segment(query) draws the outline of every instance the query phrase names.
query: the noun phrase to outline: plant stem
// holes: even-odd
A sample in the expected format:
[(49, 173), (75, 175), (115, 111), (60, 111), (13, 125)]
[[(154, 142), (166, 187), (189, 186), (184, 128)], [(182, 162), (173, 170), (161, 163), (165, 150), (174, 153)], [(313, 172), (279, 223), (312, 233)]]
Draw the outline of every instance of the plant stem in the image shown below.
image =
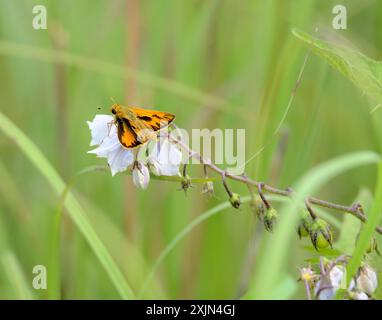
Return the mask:
[(312, 300), (311, 296), (310, 287), (308, 281), (304, 280), (305, 287), (307, 298), (307, 300)]
[(258, 193), (264, 204), (267, 210), (269, 210), (271, 207), (269, 203), (266, 199), (262, 191), (264, 186), (264, 183), (259, 183), (257, 184), (258, 192)]
[[(210, 159), (206, 158), (199, 153), (192, 150), (182, 141), (173, 137), (169, 134), (168, 136), (172, 141), (180, 146), (186, 153), (200, 161), (200, 163), (214, 171), (223, 177), (257, 187), (258, 190), (287, 197), (292, 198), (294, 191), (290, 188), (284, 189), (280, 189), (255, 180), (250, 178), (245, 175), (234, 175), (220, 168), (212, 163)], [(308, 204), (340, 211), (351, 214), (362, 222), (365, 223), (367, 219), (366, 215), (365, 215), (361, 204), (356, 203), (351, 206), (346, 206), (338, 204), (312, 197), (308, 197), (305, 202)], [(376, 226), (375, 231), (382, 235), (382, 226)], [(175, 124), (170, 124), (174, 129), (178, 129)]]

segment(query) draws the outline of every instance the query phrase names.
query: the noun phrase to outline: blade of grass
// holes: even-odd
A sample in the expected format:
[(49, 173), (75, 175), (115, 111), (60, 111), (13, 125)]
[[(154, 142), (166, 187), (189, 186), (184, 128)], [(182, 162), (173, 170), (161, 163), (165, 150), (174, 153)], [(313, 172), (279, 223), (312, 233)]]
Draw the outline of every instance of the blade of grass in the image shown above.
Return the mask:
[(3, 268), (6, 273), (8, 278), (12, 285), (16, 294), (16, 299), (30, 300), (34, 299), (33, 294), (30, 289), (31, 285), (27, 283), (24, 273), (21, 267), (19, 262), (13, 252), (6, 251), (2, 254), (1, 261), (2, 259)]
[(49, 286), (48, 289), (48, 297), (53, 300), (60, 300), (60, 236), (62, 215), (68, 193), (75, 183), (78, 177), (84, 174), (96, 171), (104, 170), (106, 168), (103, 166), (90, 166), (80, 171), (72, 177), (66, 185), (64, 190), (60, 196), (54, 218), (53, 225), (51, 229), (50, 242), (50, 248), (49, 261), (48, 270), (49, 268), (48, 279)]
[(14, 213), (19, 224), (22, 224), (24, 227), (24, 233), (27, 237), (29, 241), (34, 241), (35, 235), (34, 231), (30, 222), (31, 222), (32, 218), (28, 211), (28, 207), (25, 203), (25, 198), (20, 191), (16, 184), (12, 175), (8, 171), (4, 164), (0, 162), (0, 197), (2, 202)]
[(374, 195), (374, 200), (371, 206), (370, 210), (367, 215), (367, 221), (364, 225), (359, 236), (357, 243), (353, 252), (352, 257), (347, 267), (347, 282), (349, 285), (352, 278), (361, 264), (365, 253), (374, 234), (375, 228), (380, 221), (382, 216), (381, 214), (382, 210), (382, 162), (380, 162), (378, 168), (378, 173), (376, 187)]
[[(130, 299), (134, 298), (134, 293), (111, 256), (95, 232), (81, 206), (71, 192), (69, 191), (65, 202), (65, 206), (69, 214), (79, 229), (108, 275), (122, 298), (126, 299)], [(48, 181), (59, 197), (65, 189), (65, 184), (59, 175), (33, 142), (17, 127), (4, 115), (0, 112), (0, 130), (17, 144), (21, 150), (31, 161)]]

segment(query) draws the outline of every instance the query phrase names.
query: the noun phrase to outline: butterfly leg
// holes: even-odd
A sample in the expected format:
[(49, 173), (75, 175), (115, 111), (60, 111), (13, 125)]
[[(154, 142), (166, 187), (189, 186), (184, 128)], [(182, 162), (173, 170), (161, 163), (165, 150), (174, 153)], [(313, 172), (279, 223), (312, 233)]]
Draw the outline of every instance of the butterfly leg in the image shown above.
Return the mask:
[(113, 125), (116, 125), (116, 121), (114, 120), (111, 121), (107, 123), (108, 129), (108, 136), (110, 136), (111, 130)]

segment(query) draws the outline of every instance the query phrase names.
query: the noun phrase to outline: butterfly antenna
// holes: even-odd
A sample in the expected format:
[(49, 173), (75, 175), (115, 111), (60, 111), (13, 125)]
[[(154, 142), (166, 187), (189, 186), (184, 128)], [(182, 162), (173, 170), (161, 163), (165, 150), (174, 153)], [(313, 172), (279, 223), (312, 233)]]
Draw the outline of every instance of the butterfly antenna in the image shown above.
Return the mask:
[(116, 102), (114, 98), (112, 97), (110, 97), (111, 101), (115, 104)]

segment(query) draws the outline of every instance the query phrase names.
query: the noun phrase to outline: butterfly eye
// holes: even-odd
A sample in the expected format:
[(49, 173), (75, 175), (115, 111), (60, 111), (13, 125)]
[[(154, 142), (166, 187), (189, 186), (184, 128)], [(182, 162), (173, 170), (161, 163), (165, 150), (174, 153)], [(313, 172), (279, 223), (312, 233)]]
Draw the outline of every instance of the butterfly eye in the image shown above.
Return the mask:
[(114, 114), (115, 116), (116, 112), (115, 109), (113, 109), (111, 110), (112, 114)]

